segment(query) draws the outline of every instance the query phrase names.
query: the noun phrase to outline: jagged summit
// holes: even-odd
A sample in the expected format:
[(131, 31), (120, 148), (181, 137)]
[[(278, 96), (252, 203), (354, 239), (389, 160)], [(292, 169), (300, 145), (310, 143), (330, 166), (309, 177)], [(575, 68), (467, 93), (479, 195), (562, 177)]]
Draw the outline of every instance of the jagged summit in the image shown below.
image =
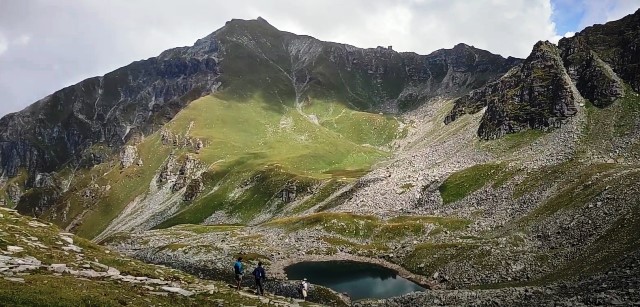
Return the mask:
[(527, 129), (546, 129), (559, 126), (567, 118), (575, 115), (577, 105), (584, 105), (583, 98), (598, 107), (606, 107), (625, 96), (625, 82), (635, 91), (640, 90), (640, 60), (638, 48), (640, 31), (639, 27), (640, 13), (636, 12), (617, 21), (605, 24), (588, 27), (571, 38), (562, 38), (557, 46), (547, 41), (541, 41), (535, 44), (531, 53), (520, 67), (507, 74), (497, 81), (489, 84), (484, 88), (473, 92), (457, 100), (453, 109), (445, 119), (445, 123), (450, 123), (464, 113), (475, 113), (486, 107), (488, 107), (477, 134), (482, 138), (490, 139)]

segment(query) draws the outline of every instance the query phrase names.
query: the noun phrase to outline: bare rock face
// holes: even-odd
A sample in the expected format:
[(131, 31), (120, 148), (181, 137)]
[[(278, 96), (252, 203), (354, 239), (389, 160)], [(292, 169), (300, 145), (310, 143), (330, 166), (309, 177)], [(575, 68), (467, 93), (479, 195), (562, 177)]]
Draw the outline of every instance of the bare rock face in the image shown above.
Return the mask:
[(55, 180), (54, 174), (50, 173), (38, 173), (35, 178), (33, 185), (34, 187), (39, 188), (51, 188), (56, 186), (57, 184)]
[(122, 147), (120, 154), (120, 163), (122, 168), (127, 168), (135, 164), (140, 165), (141, 161), (139, 157), (138, 152), (136, 147), (131, 145), (126, 145)]
[(195, 159), (190, 155), (187, 155), (185, 159), (182, 163), (178, 172), (174, 183), (171, 189), (175, 192), (178, 191), (187, 186), (187, 185), (196, 173), (199, 168), (199, 161)]
[(204, 184), (201, 178), (193, 178), (186, 187), (185, 194), (184, 192), (183, 199), (185, 201), (190, 201), (196, 198), (204, 189)]
[(12, 183), (14, 184), (9, 185), (7, 191), (8, 196), (11, 201), (15, 204), (19, 203), (19, 202), (21, 198), (24, 193), (20, 187), (17, 183)]
[(507, 84), (506, 88), (501, 93), (500, 97), (487, 105), (487, 109), (478, 130), (478, 136), (484, 139), (492, 139), (501, 137), (505, 134), (528, 129), (546, 129), (552, 127), (559, 127), (563, 119), (575, 115), (579, 97), (573, 94), (571, 81), (568, 77), (560, 59), (559, 52), (555, 45), (548, 42), (539, 42), (534, 48), (530, 56), (526, 59), (518, 73), (499, 81)]
[(287, 203), (291, 202), (295, 200), (297, 195), (297, 187), (295, 183), (291, 183), (287, 185), (280, 191), (279, 195), (282, 201), (282, 202)]
[(456, 100), (454, 108), (445, 119), (446, 125), (464, 114), (476, 113), (487, 106), (485, 115), (478, 130), (478, 136), (484, 139), (499, 138), (505, 134), (527, 129), (547, 129), (560, 126), (564, 118), (572, 116), (576, 113), (576, 103), (582, 103), (581, 99), (585, 98), (595, 106), (602, 108), (609, 106), (618, 99), (625, 96), (625, 82), (635, 91), (640, 90), (640, 30), (637, 26), (640, 22), (640, 10), (619, 20), (602, 25), (589, 26), (572, 38), (563, 38), (557, 47), (547, 42), (538, 42), (531, 54), (520, 67), (513, 69), (499, 80)]
[(464, 113), (476, 113), (486, 105), (487, 109), (479, 127), (478, 136), (484, 139), (492, 139), (501, 137), (505, 134), (528, 129), (545, 129), (559, 126), (564, 118), (572, 116), (576, 113), (576, 102), (578, 98), (572, 90), (572, 83), (565, 70), (557, 47), (549, 42), (539, 42), (534, 47), (532, 52), (522, 65), (513, 69), (499, 80), (491, 83), (482, 89), (473, 92), (457, 100), (453, 109), (445, 119), (445, 123), (450, 123)]
[(577, 37), (572, 40), (564, 40), (559, 46), (562, 51), (562, 57), (568, 73), (583, 97), (587, 99), (594, 105), (598, 107), (605, 107), (611, 104), (617, 99), (624, 96), (624, 89), (622, 80), (619, 78), (608, 64), (601, 60), (597, 53), (589, 49), (585, 41), (582, 37)]

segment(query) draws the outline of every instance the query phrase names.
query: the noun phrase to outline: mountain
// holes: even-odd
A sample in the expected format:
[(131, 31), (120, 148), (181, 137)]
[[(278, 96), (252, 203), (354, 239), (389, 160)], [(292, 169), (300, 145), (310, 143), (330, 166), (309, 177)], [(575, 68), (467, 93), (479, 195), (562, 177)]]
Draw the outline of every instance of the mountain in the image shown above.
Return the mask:
[(225, 281), (228, 260), (241, 255), (264, 262), (277, 281), (285, 277), (284, 267), (293, 262), (344, 259), (381, 264), (433, 290), (389, 299), (353, 303), (360, 306), (445, 305), (515, 305), (522, 304), (629, 305), (640, 301), (640, 235), (640, 190), (636, 185), (640, 175), (640, 82), (638, 78), (640, 11), (616, 21), (590, 27), (556, 44), (538, 41), (526, 59), (505, 58), (462, 44), (425, 55), (395, 52), (390, 48), (361, 49), (277, 30), (264, 20), (234, 20), (190, 47), (176, 48), (61, 90), (0, 121), (0, 159), (4, 205), (48, 221), (127, 256)]
[(486, 106), (487, 108), (477, 135), (484, 139), (498, 138), (508, 133), (512, 133), (528, 129), (545, 129), (559, 126), (563, 120), (576, 114), (576, 107), (586, 102), (600, 108), (606, 107), (625, 95), (625, 83), (633, 91), (640, 92), (640, 81), (638, 81), (640, 59), (637, 52), (640, 17), (634, 14), (615, 22), (589, 27), (570, 38), (563, 38), (557, 46), (547, 42), (540, 42), (534, 46), (533, 51), (523, 63), (498, 80), (457, 100), (454, 108), (444, 121), (448, 123), (465, 113), (476, 113)]
[[(73, 182), (77, 172), (88, 173), (93, 166), (107, 164), (114, 155), (128, 155), (128, 144), (139, 144), (143, 138), (158, 134), (162, 127), (198, 98), (214, 93), (217, 100), (234, 102), (238, 105), (204, 110), (204, 103), (194, 104), (191, 108), (202, 105), (203, 111), (221, 114), (252, 100), (272, 108), (276, 117), (290, 107), (297, 109), (299, 114), (312, 124), (330, 120), (333, 127), (314, 133), (332, 143), (317, 151), (326, 151), (327, 146), (374, 155), (363, 164), (346, 162), (345, 168), (366, 168), (382, 153), (373, 151), (370, 147), (357, 149), (353, 147), (365, 144), (380, 146), (389, 142), (396, 133), (389, 117), (356, 113), (351, 111), (396, 113), (400, 110), (415, 107), (432, 97), (441, 96), (453, 97), (479, 87), (498, 77), (520, 61), (512, 58), (508, 59), (462, 44), (424, 56), (411, 53), (398, 53), (388, 48), (362, 49), (347, 45), (326, 42), (277, 30), (263, 19), (254, 20), (232, 20), (220, 29), (191, 46), (167, 50), (155, 58), (136, 62), (100, 77), (91, 78), (57, 92), (37, 102), (23, 111), (5, 116), (0, 122), (0, 167), (9, 184), (7, 202), (15, 204), (20, 212), (46, 216), (64, 212), (60, 224), (67, 227), (77, 217), (93, 213), (68, 207), (80, 206), (91, 207), (85, 199), (74, 199), (81, 190), (91, 189)], [(366, 127), (356, 132), (347, 131), (356, 122), (337, 122), (328, 118), (337, 115), (339, 111), (352, 113), (366, 121), (375, 117), (383, 127)], [(335, 114), (304, 114), (304, 108), (317, 102), (329, 102)], [(330, 171), (348, 157), (346, 151), (322, 167), (322, 171)], [(202, 140), (193, 140), (192, 148), (213, 141), (203, 130)], [(214, 118), (191, 118), (197, 129)], [(311, 107), (313, 112), (328, 112), (327, 106)], [(130, 194), (117, 202), (129, 202), (139, 195)], [(277, 120), (273, 125), (286, 126), (289, 119)], [(99, 212), (95, 219), (115, 218)], [(170, 133), (175, 134), (175, 130), (162, 133), (163, 144)], [(240, 138), (251, 137), (253, 142), (261, 142), (254, 136), (241, 135)], [(387, 129), (385, 137), (373, 129)], [(176, 191), (184, 187), (185, 183), (171, 188)], [(223, 158), (219, 156), (206, 163), (213, 163)], [(156, 169), (164, 161), (154, 161)], [(267, 114), (257, 114), (262, 121)], [(143, 164), (147, 159), (132, 162)], [(224, 114), (233, 118), (237, 114)]]

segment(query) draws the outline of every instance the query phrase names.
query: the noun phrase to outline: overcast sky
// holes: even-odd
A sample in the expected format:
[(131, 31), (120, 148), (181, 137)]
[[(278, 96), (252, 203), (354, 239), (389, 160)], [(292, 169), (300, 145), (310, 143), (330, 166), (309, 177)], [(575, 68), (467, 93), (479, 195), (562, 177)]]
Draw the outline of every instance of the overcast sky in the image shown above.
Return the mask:
[(188, 0), (174, 1), (150, 0), (0, 0), (0, 115), (19, 110), (54, 91), (92, 76), (101, 75), (136, 60), (152, 57), (169, 48), (189, 45), (224, 25), (225, 21), (235, 18), (252, 19), (261, 16), (279, 29), (301, 34), (308, 34), (320, 39), (350, 44), (360, 47), (392, 46), (399, 51), (413, 51), (424, 54), (462, 42), (506, 56), (526, 57), (534, 43), (539, 40), (557, 41), (562, 36), (569, 35), (589, 25), (618, 19), (640, 8), (640, 0), (306, 0)]

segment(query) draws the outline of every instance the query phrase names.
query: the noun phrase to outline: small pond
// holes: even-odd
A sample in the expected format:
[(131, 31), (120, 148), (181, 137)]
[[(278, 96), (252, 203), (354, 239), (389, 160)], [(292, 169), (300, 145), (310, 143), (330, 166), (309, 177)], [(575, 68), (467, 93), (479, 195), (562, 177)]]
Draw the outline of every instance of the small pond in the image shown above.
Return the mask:
[(285, 268), (285, 273), (289, 279), (301, 280), (306, 277), (310, 283), (325, 286), (338, 292), (348, 294), (352, 300), (357, 300), (370, 298), (377, 299), (398, 296), (417, 291), (424, 291), (423, 287), (397, 275), (396, 271), (381, 266), (368, 263), (349, 261), (322, 261), (320, 262), (302, 262), (294, 264)]

